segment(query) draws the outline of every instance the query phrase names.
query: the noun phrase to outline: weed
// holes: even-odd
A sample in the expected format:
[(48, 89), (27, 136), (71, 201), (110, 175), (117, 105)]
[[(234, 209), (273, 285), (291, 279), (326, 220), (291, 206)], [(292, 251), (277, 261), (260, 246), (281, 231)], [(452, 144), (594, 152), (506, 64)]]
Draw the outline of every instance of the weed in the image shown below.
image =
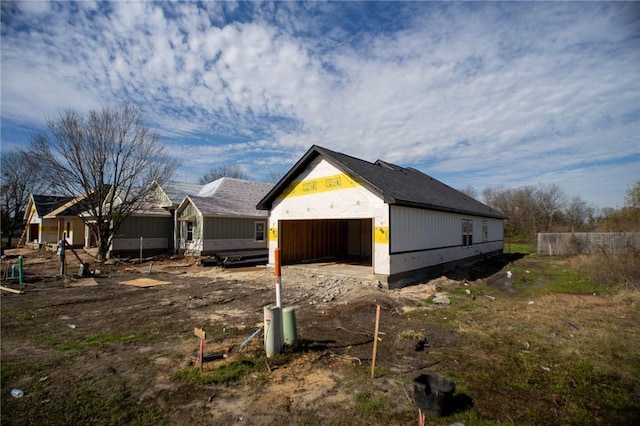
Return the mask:
[(355, 400), (358, 410), (370, 417), (374, 417), (379, 414), (383, 412), (385, 408), (388, 404), (388, 398), (384, 396), (376, 397), (369, 391), (365, 391), (355, 394)]
[(43, 337), (39, 336), (32, 339), (32, 342), (40, 345), (51, 346), (60, 351), (83, 350), (88, 348), (101, 347), (107, 344), (127, 344), (145, 342), (156, 340), (158, 336), (142, 331), (131, 334), (126, 334), (114, 332), (106, 332), (84, 338), (81, 336), (75, 336), (69, 333), (64, 337)]
[(411, 329), (412, 330), (406, 330), (399, 333), (400, 338), (405, 339), (411, 340), (417, 338), (422, 338), (424, 337), (424, 333), (419, 332), (415, 330)]
[(1, 377), (0, 382), (4, 384), (10, 381), (14, 378), (22, 376), (34, 374), (34, 373), (42, 370), (43, 366), (39, 362), (33, 361), (22, 361), (20, 362), (3, 362), (0, 371)]
[(32, 320), (36, 316), (31, 311), (24, 309), (20, 309), (15, 312), (15, 319), (21, 322)]
[(208, 371), (201, 372), (192, 368), (176, 372), (176, 378), (183, 380), (187, 380), (198, 385), (215, 384), (225, 384), (238, 381), (250, 373), (258, 369), (263, 372), (265, 367), (265, 356), (261, 355), (254, 358), (248, 358), (232, 361), (218, 368)]

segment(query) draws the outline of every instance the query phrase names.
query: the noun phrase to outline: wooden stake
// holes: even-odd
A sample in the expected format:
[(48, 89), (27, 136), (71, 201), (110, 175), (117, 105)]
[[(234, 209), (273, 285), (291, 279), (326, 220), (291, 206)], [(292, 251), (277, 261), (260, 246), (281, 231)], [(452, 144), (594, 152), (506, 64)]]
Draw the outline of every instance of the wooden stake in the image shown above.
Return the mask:
[(197, 363), (199, 364), (199, 368), (202, 373), (203, 367), (203, 358), (206, 335), (206, 334), (204, 330), (199, 328), (194, 328), (194, 334), (195, 336), (200, 338), (200, 343), (198, 356)]
[(371, 378), (375, 378), (375, 368), (377, 351), (377, 347), (379, 330), (379, 326), (381, 307), (380, 305), (377, 305), (376, 310), (375, 330), (374, 335), (373, 353), (372, 358), (371, 374)]
[(24, 291), (18, 290), (13, 289), (5, 287), (6, 286), (0, 286), (0, 289), (3, 291), (5, 291), (17, 294), (24, 294)]

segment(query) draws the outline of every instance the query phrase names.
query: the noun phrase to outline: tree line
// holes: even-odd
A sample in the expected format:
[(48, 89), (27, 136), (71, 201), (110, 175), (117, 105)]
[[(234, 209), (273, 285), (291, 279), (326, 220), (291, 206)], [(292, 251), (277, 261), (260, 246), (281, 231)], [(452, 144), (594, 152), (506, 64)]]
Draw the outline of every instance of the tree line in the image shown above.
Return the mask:
[(508, 216), (504, 226), (505, 236), (530, 242), (534, 241), (538, 232), (640, 232), (640, 179), (627, 190), (623, 207), (615, 209), (611, 208), (599, 209), (578, 196), (568, 197), (557, 184), (540, 184), (536, 186), (524, 186), (519, 188), (491, 187), (484, 189), (480, 197), (473, 187), (466, 187), (462, 191)]

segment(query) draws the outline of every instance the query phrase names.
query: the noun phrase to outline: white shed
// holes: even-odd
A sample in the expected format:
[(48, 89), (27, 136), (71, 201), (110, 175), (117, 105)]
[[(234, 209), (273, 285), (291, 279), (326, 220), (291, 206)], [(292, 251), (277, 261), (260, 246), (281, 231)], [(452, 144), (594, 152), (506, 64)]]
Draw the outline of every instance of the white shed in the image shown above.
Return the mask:
[(314, 145), (257, 205), (258, 209), (269, 210), (269, 264), (275, 261), (275, 248), (280, 247), (282, 264), (305, 263), (330, 259), (347, 262), (358, 262), (371, 268), (371, 275), (392, 287), (433, 275), (454, 264), (503, 252), (503, 222), (505, 215), (413, 168), (405, 168), (379, 160), (372, 163)]

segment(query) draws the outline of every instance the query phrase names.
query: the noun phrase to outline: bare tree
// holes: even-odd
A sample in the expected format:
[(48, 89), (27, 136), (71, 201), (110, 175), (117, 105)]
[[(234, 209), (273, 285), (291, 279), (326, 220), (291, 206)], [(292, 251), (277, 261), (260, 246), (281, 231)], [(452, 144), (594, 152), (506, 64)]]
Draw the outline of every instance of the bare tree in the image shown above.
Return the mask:
[(205, 184), (216, 180), (223, 177), (227, 177), (241, 179), (247, 179), (246, 173), (244, 173), (239, 165), (224, 165), (219, 167), (218, 167), (211, 170), (200, 178), (199, 181), (200, 184)]
[(24, 217), (25, 209), (31, 194), (41, 194), (46, 192), (50, 189), (50, 185), (45, 178), (43, 171), (29, 156), (24, 150), (18, 150), (1, 155), (1, 173), (0, 201), (2, 235), (8, 239), (8, 246), (11, 247), (13, 234), (24, 227)]
[(463, 188), (458, 190), (472, 198), (477, 199), (479, 198), (479, 194), (477, 190), (471, 185), (468, 185)]
[(550, 184), (546, 185), (539, 185), (539, 188), (534, 191), (534, 202), (538, 215), (539, 226), (537, 228), (536, 232), (543, 231), (549, 232), (555, 220), (556, 222), (560, 215), (565, 202), (565, 197), (560, 187), (556, 184)]
[(285, 174), (280, 171), (274, 170), (270, 170), (267, 174), (266, 178), (266, 182), (272, 183), (276, 183), (282, 179), (284, 175)]
[(553, 224), (560, 220), (562, 216), (561, 208), (564, 203), (564, 195), (557, 185), (526, 186), (516, 189), (506, 188), (486, 188), (483, 192), (483, 199), (486, 204), (506, 214), (509, 218), (505, 224), (505, 231), (507, 235), (533, 240), (537, 232), (550, 230)]
[(58, 117), (47, 121), (48, 134), (41, 134), (32, 139), (29, 154), (41, 164), (52, 185), (65, 195), (83, 197), (82, 202), (84, 213), (79, 216), (96, 236), (98, 241), (98, 255), (100, 260), (106, 259), (113, 238), (123, 221), (141, 207), (150, 194), (152, 182), (164, 183), (170, 178), (177, 167), (177, 162), (164, 154), (164, 145), (160, 143), (157, 134), (151, 132), (142, 122), (139, 111), (135, 106), (126, 105), (120, 109), (105, 107), (98, 111), (90, 111), (86, 118), (71, 110), (60, 113)]
[(627, 191), (625, 198), (625, 203), (623, 207), (619, 209), (609, 209), (605, 211), (605, 217), (603, 223), (604, 229), (608, 231), (623, 232), (635, 232), (640, 231), (640, 180), (634, 183)]
[(640, 208), (640, 180), (637, 180), (632, 186), (628, 188), (625, 199), (625, 206), (635, 208)]
[(582, 230), (586, 225), (594, 223), (596, 214), (595, 208), (590, 205), (580, 197), (574, 197), (569, 200), (564, 211), (564, 215), (566, 223), (570, 231)]

